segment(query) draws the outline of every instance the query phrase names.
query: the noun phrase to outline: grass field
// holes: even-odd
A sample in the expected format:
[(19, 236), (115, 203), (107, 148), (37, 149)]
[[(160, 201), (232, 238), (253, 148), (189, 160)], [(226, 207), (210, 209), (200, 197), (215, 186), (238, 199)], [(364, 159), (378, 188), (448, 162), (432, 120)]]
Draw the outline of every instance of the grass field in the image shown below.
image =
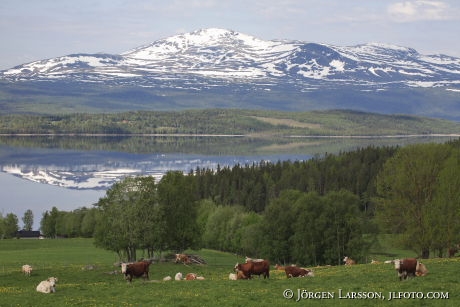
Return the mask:
[[(0, 240), (0, 306), (259, 306), (295, 306), (299, 305), (318, 306), (396, 306), (460, 306), (460, 279), (459, 274), (460, 258), (444, 259), (429, 259), (424, 262), (430, 271), (428, 275), (400, 282), (391, 264), (362, 264), (348, 267), (344, 266), (314, 267), (315, 277), (287, 279), (284, 272), (271, 270), (269, 280), (260, 279), (231, 281), (227, 278), (236, 261), (243, 261), (242, 257), (222, 252), (207, 250), (193, 251), (207, 261), (208, 265), (189, 265), (166, 263), (156, 263), (151, 266), (150, 281), (146, 282), (136, 278), (131, 285), (127, 283), (114, 265), (118, 260), (115, 254), (94, 247), (91, 239), (31, 240)], [(39, 282), (51, 276), (58, 277), (57, 292), (53, 294), (38, 293), (35, 289)], [(193, 272), (206, 277), (205, 281), (161, 281), (166, 275), (173, 277), (178, 272), (186, 273)], [(22, 264), (30, 264), (35, 268), (30, 277), (24, 276), (20, 271)], [(404, 296), (438, 295), (449, 298), (430, 299), (402, 297)], [(401, 298), (389, 300), (390, 292), (400, 293)], [(373, 296), (377, 298), (351, 298), (353, 294)], [(289, 294), (292, 289), (293, 299), (283, 298), (285, 293)]]

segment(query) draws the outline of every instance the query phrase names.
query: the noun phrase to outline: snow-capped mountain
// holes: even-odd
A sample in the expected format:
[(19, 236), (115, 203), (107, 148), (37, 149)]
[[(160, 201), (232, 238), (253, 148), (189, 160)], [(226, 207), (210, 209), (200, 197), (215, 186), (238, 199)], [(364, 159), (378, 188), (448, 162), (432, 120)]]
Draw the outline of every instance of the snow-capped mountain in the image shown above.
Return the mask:
[[(64, 82), (78, 82), (80, 86), (94, 84), (89, 92), (94, 93), (95, 85), (110, 85), (110, 92), (99, 87), (95, 96), (100, 99), (108, 94), (112, 100), (120, 99), (128, 103), (134, 101), (130, 95), (136, 96), (136, 108), (163, 109), (169, 104), (171, 109), (201, 107), (196, 101), (201, 99), (172, 95), (170, 91), (185, 90), (213, 96), (215, 102), (205, 107), (245, 107), (305, 110), (317, 108), (350, 108), (368, 111), (399, 112), (394, 99), (401, 99), (400, 92), (371, 99), (362, 93), (384, 91), (392, 89), (415, 89), (425, 88), (438, 90), (429, 94), (439, 98), (439, 90), (446, 94), (448, 105), (460, 98), (460, 58), (443, 55), (423, 55), (411, 48), (374, 43), (355, 46), (337, 46), (297, 41), (267, 41), (234, 31), (211, 28), (169, 37), (128, 51), (118, 55), (104, 54), (75, 54), (28, 63), (0, 72), (1, 85), (11, 98), (12, 84), (41, 81)], [(430, 106), (423, 106), (421, 115), (443, 116), (442, 106), (437, 106), (435, 113), (426, 111)], [(353, 105), (336, 97), (331, 96), (331, 89), (339, 90), (340, 96), (355, 100)], [(46, 83), (46, 90), (66, 96), (61, 88), (57, 89)], [(225, 93), (227, 105), (222, 105), (222, 98), (215, 98), (219, 94)], [(389, 96), (394, 98), (386, 103), (391, 107), (381, 105)], [(135, 94), (135, 88), (142, 89), (141, 95)], [(43, 95), (43, 82), (40, 86), (35, 83), (40, 88), (39, 93)], [(358, 92), (360, 99), (361, 103), (356, 103)], [(129, 93), (122, 92), (129, 86)], [(452, 116), (451, 110), (444, 111)], [(460, 116), (460, 109), (454, 111)]]
[(264, 41), (248, 35), (221, 29), (207, 29), (174, 36), (125, 52), (120, 55), (98, 54), (76, 54), (25, 64), (2, 72), (3, 79), (42, 79), (73, 78), (77, 73), (82, 79), (93, 80), (97, 76), (100, 81), (105, 81), (108, 75), (125, 79), (152, 75), (171, 74), (183, 74), (196, 75), (212, 78), (251, 79), (288, 77), (303, 79), (306, 83), (310, 79), (337, 80), (352, 80), (356, 82), (404, 82), (416, 85), (415, 81), (437, 84), (460, 83), (460, 59), (441, 55), (434, 56), (420, 55), (415, 49), (379, 44), (369, 44), (350, 47), (340, 47), (323, 44), (279, 41)]

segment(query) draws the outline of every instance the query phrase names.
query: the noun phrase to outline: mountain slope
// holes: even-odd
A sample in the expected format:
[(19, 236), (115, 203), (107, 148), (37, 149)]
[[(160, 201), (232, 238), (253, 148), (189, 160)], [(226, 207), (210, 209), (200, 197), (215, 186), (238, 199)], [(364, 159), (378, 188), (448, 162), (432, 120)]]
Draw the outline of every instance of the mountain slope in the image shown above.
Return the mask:
[(63, 112), (75, 111), (104, 112), (128, 110), (162, 110), (218, 107), (291, 110), (306, 110), (332, 108), (339, 109), (354, 109), (367, 112), (404, 113), (453, 119), (460, 119), (460, 59), (443, 55), (422, 55), (410, 48), (373, 43), (346, 47), (296, 41), (264, 41), (248, 35), (228, 30), (211, 28), (169, 37), (128, 51), (119, 55), (103, 54), (75, 54), (25, 64), (0, 72), (0, 104), (6, 112), (45, 112), (56, 107)]

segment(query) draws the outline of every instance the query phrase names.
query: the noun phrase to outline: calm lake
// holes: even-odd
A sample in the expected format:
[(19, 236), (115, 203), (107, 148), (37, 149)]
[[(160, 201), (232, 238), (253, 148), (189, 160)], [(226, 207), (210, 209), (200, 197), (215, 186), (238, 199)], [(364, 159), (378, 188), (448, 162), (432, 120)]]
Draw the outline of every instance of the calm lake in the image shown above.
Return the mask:
[(111, 137), (79, 136), (45, 137), (41, 136), (13, 137), (0, 136), (0, 213), (4, 216), (9, 213), (17, 214), (20, 227), (22, 227), (22, 218), (26, 210), (31, 209), (34, 214), (34, 229), (39, 229), (42, 214), (54, 206), (63, 211), (70, 211), (84, 206), (89, 207), (105, 195), (105, 191), (114, 183), (127, 176), (144, 175), (153, 175), (159, 180), (164, 173), (170, 170), (178, 170), (187, 173), (197, 168), (210, 168), (257, 163), (263, 161), (307, 160), (313, 156), (352, 150), (370, 145), (377, 146), (403, 146), (414, 143), (445, 142), (452, 138), (446, 137), (395, 137), (373, 138), (264, 138), (199, 136), (187, 137), (164, 136), (160, 137)]

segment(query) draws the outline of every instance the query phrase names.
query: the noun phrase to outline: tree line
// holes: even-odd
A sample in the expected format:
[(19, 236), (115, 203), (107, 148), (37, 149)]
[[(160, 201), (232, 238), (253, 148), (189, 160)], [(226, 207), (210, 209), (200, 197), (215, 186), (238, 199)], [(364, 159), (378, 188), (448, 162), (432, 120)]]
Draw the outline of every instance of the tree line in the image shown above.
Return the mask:
[(345, 254), (364, 261), (378, 234), (394, 234), (402, 246), (411, 249), (422, 257), (428, 258), (432, 252), (441, 257), (447, 248), (460, 242), (460, 140), (440, 144), (424, 144), (401, 147), (368, 147), (334, 155), (328, 154), (303, 161), (264, 162), (230, 167), (219, 167), (215, 170), (198, 168), (187, 173), (169, 171), (158, 183), (151, 177), (139, 177), (127, 178), (113, 185), (94, 207), (62, 212), (55, 208), (44, 213), (41, 222), (41, 230), (47, 237), (64, 236), (79, 236), (94, 237), (96, 246), (118, 253), (121, 259), (131, 260), (167, 251), (180, 251), (205, 247), (245, 255), (267, 258), (280, 263), (297, 263), (307, 265), (339, 264)]
[(123, 135), (144, 134), (153, 134), (162, 135), (179, 134), (194, 135), (198, 134), (217, 135), (222, 134), (237, 135), (241, 134), (292, 135), (314, 136), (319, 135), (389, 135), (408, 134), (457, 133), (460, 123), (445, 120), (403, 115), (387, 115), (347, 110), (314, 111), (306, 112), (290, 112), (262, 110), (210, 109), (204, 110), (168, 111), (144, 111), (101, 114), (76, 113), (68, 114), (39, 115), (27, 114), (0, 114), (0, 134), (12, 135), (23, 134), (47, 134), (51, 135), (68, 134), (84, 135), (91, 134)]

